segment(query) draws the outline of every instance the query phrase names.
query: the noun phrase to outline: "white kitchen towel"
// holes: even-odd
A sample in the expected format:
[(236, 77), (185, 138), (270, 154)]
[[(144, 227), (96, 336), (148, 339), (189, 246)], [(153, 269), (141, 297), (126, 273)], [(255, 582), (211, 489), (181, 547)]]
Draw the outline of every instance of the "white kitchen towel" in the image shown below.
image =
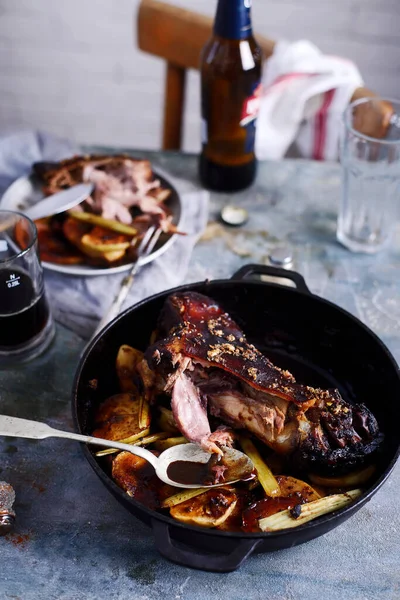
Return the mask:
[(337, 160), (341, 123), (341, 117), (355, 90), (363, 85), (362, 77), (356, 66), (351, 61), (335, 56), (324, 55), (317, 47), (308, 41), (301, 40), (293, 43), (279, 41), (275, 46), (273, 55), (266, 61), (263, 74), (263, 92), (257, 126), (256, 153), (259, 159), (278, 159), (284, 156), (294, 141), (302, 156), (318, 160)]
[[(182, 216), (181, 229), (186, 235), (177, 235), (174, 242), (166, 252), (154, 262), (143, 267), (137, 275), (124, 307), (124, 309), (149, 296), (181, 284), (185, 277), (193, 248), (207, 224), (209, 194), (188, 181), (175, 178), (157, 168), (158, 172), (166, 177), (177, 190), (180, 195), (182, 206)], [(88, 338), (94, 330), (114, 298), (124, 274), (89, 277), (70, 276), (50, 271), (45, 271), (46, 288), (54, 317), (61, 323), (77, 332), (81, 337)], [(83, 151), (69, 142), (44, 133), (30, 132), (22, 132), (0, 138), (0, 198), (8, 186), (18, 177), (29, 173), (33, 162), (44, 160), (59, 160)]]

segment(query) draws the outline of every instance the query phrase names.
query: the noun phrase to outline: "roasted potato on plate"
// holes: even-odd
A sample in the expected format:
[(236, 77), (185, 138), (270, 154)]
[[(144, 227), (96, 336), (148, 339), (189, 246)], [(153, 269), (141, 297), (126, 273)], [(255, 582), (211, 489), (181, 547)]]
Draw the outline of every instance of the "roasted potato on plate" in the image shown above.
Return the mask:
[(80, 264), (84, 261), (84, 257), (80, 251), (76, 248), (63, 236), (57, 235), (58, 223), (53, 219), (48, 218), (35, 221), (38, 234), (38, 241), (40, 248), (41, 260), (52, 262), (59, 264), (69, 265)]
[(124, 235), (96, 226), (90, 231), (84, 235), (83, 235), (80, 243), (83, 250), (89, 253), (96, 253), (102, 255), (105, 253), (114, 252), (124, 252), (130, 247), (130, 240)]
[(81, 222), (69, 217), (64, 222), (62, 228), (63, 233), (67, 240), (86, 255), (92, 258), (103, 260), (108, 263), (115, 262), (124, 256), (126, 251), (130, 244), (126, 237), (98, 227), (93, 228), (85, 223)]

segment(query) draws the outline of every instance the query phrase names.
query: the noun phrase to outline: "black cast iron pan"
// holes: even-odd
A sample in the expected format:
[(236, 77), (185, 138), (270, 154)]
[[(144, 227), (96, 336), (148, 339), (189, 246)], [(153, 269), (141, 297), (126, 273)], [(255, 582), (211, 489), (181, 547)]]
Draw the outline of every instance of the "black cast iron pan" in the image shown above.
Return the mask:
[[(165, 299), (173, 290), (193, 290), (208, 295), (218, 301), (242, 327), (249, 340), (268, 355), (276, 365), (290, 370), (299, 382), (313, 386), (338, 387), (345, 399), (365, 403), (376, 416), (385, 435), (384, 447), (379, 457), (376, 478), (361, 497), (350, 506), (293, 529), (274, 533), (238, 533), (203, 529), (183, 524), (147, 508), (130, 497), (118, 487), (86, 446), (83, 450), (89, 462), (104, 484), (127, 509), (153, 529), (155, 544), (163, 556), (177, 563), (194, 568), (222, 572), (234, 571), (253, 552), (268, 552), (300, 544), (324, 534), (350, 517), (367, 502), (389, 476), (400, 453), (398, 426), (400, 419), (400, 374), (396, 362), (380, 339), (356, 318), (337, 306), (312, 294), (299, 274), (271, 267), (250, 265), (241, 269), (232, 279), (191, 284), (151, 297), (124, 312), (93, 340), (82, 358), (77, 371), (73, 391), (73, 412), (78, 431), (91, 434), (94, 414), (99, 404), (118, 389), (115, 370), (115, 359), (119, 346), (125, 343), (144, 350)], [(293, 287), (253, 280), (258, 275), (278, 277)], [(94, 379), (98, 382), (96, 389), (91, 383)]]

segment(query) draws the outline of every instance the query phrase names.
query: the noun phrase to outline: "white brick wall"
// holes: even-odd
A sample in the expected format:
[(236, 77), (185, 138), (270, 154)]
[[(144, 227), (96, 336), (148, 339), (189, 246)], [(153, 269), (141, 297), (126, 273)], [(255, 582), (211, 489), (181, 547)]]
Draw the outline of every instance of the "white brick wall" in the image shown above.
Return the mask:
[[(162, 61), (139, 52), (136, 48), (135, 18), (139, 0), (0, 0), (0, 131), (24, 127), (45, 129), (74, 139), (78, 142), (152, 148), (160, 147), (164, 73)], [(345, 56), (354, 60), (361, 69), (367, 85), (382, 94), (396, 97), (400, 96), (399, 72), (400, 56), (400, 0), (336, 0), (332, 2), (317, 0), (253, 0), (255, 29), (268, 36), (292, 39), (306, 38), (312, 40), (324, 51)], [(199, 87), (198, 72), (189, 74), (184, 143), (185, 150), (196, 150), (199, 145)], [(214, 14), (216, 0), (174, 0), (174, 4), (209, 14)]]

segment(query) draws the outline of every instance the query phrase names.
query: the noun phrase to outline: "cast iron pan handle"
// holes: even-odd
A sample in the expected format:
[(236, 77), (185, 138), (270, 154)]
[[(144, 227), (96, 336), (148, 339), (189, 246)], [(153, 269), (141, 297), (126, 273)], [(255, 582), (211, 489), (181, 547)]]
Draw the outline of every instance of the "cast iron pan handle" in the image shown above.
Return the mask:
[(232, 279), (239, 280), (243, 280), (253, 275), (267, 275), (292, 281), (295, 285), (296, 289), (304, 293), (311, 294), (311, 292), (307, 286), (303, 277), (297, 272), (271, 266), (252, 264), (244, 266), (235, 273), (232, 277)]
[(206, 571), (221, 572), (221, 573), (234, 571), (248, 558), (255, 549), (261, 540), (241, 540), (234, 550), (230, 554), (218, 555), (203, 554), (194, 549), (192, 550), (184, 550), (174, 545), (170, 537), (169, 524), (153, 519), (152, 524), (156, 546), (161, 555), (171, 561), (187, 567)]

